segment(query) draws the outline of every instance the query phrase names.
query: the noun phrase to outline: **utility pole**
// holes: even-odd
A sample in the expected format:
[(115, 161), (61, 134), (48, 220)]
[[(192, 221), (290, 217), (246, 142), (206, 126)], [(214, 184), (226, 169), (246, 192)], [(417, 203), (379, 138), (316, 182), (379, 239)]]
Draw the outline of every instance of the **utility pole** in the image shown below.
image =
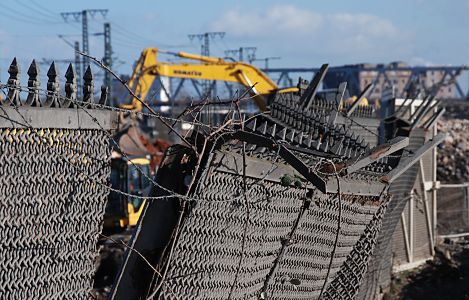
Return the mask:
[(238, 55), (239, 59), (239, 61), (244, 61), (244, 54), (246, 54), (247, 59), (249, 63), (251, 63), (256, 59), (256, 55), (257, 47), (241, 47), (238, 49), (230, 50), (226, 50), (224, 55), (228, 56), (233, 57)]
[[(104, 56), (103, 61), (104, 65), (111, 69), (112, 69), (112, 57), (111, 34), (111, 28), (110, 23), (104, 23)], [(108, 93), (109, 105), (113, 107), (112, 90), (112, 78), (110, 72), (105, 71), (104, 76), (104, 85), (108, 87)]]
[[(89, 44), (88, 21), (88, 14), (93, 18), (95, 17), (96, 13), (100, 13), (102, 17), (105, 18), (108, 11), (107, 9), (88, 9), (80, 12), (62, 12), (61, 15), (65, 22), (69, 22), (69, 17), (72, 17), (72, 21), (77, 22), (81, 20), (82, 24), (82, 41), (83, 53), (89, 54)], [(82, 65), (82, 71), (84, 75), (85, 70), (89, 64), (89, 58), (83, 55), (82, 60), (83, 64)]]
[(254, 59), (251, 61), (263, 61), (265, 62), (265, 66), (264, 69), (269, 69), (269, 61), (272, 60), (277, 60), (282, 58), (280, 57), (265, 57), (267, 58)]
[(78, 91), (78, 96), (80, 100), (81, 98), (82, 86), (81, 82), (82, 78), (81, 73), (81, 65), (80, 58), (81, 58), (79, 53), (80, 49), (79, 41), (75, 41), (74, 44), (75, 56), (75, 60), (74, 65), (75, 63), (75, 69), (77, 81)]
[[(82, 14), (82, 41), (83, 53), (88, 54), (89, 54), (89, 39), (88, 30), (87, 11), (83, 9)], [(83, 56), (83, 75), (85, 71), (85, 69), (89, 64), (89, 58), (85, 56)]]

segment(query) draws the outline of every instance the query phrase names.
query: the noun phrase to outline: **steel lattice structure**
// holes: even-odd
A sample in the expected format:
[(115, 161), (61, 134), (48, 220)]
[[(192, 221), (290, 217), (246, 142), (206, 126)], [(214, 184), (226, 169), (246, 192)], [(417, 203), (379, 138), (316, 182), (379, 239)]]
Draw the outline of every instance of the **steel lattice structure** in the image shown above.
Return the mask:
[[(359, 72), (371, 74), (369, 83), (376, 83), (369, 93), (381, 96), (381, 91), (385, 88), (395, 85), (393, 78), (394, 74), (399, 73), (405, 73), (405, 82), (402, 89), (396, 92), (395, 97), (399, 98), (414, 97), (414, 92), (421, 91), (428, 93), (438, 85), (449, 87), (453, 90), (454, 95), (451, 99), (465, 100), (469, 99), (469, 90), (467, 90), (466, 84), (461, 82), (469, 75), (469, 67), (464, 65), (460, 66), (396, 66), (392, 65), (380, 65), (370, 66), (364, 65), (336, 66), (330, 67), (326, 79), (323, 83), (323, 88), (328, 89), (335, 88), (338, 82), (344, 81), (347, 82), (350, 95), (359, 95), (364, 88), (359, 81)], [(188, 93), (193, 94), (200, 99), (204, 98), (202, 83), (193, 79), (183, 79), (171, 78), (171, 88), (166, 96), (169, 98), (172, 105), (185, 105), (184, 100)], [(284, 88), (294, 86), (298, 77), (311, 78), (319, 71), (319, 68), (270, 68), (261, 70), (276, 81), (277, 85)], [(216, 95), (221, 98), (232, 99), (237, 91), (244, 90), (244, 88), (227, 82), (217, 83), (216, 81), (212, 81), (209, 87), (211, 91), (217, 91)], [(435, 83), (421, 81), (429, 73), (440, 73), (439, 79)]]

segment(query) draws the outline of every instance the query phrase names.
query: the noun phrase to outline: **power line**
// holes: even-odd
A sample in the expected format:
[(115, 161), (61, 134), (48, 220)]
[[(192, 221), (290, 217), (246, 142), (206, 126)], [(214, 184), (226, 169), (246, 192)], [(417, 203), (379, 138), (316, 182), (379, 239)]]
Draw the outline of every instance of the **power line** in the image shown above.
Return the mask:
[(19, 0), (15, 2), (29, 10), (33, 11), (41, 15), (41, 16), (51, 20), (53, 19), (53, 22), (59, 22), (60, 18), (59, 17), (57, 12), (57, 14), (53, 14), (53, 16), (46, 14), (43, 12), (34, 7), (28, 5)]
[(172, 45), (160, 42), (161, 41), (153, 40), (155, 39), (145, 37), (137, 33), (133, 32), (126, 28), (116, 23), (112, 22), (111, 23), (112, 27), (113, 25), (113, 34), (116, 33), (121, 36), (122, 39), (126, 39), (126, 40), (138, 43), (147, 47), (150, 45), (148, 44), (152, 45), (156, 44), (161, 47), (169, 48), (182, 47), (186, 47), (189, 45)]
[(58, 16), (58, 13), (52, 11), (45, 7), (33, 0), (30, 0), (29, 2), (43, 11), (51, 16), (55, 17)]
[(38, 18), (37, 16), (25, 14), (24, 12), (14, 9), (9, 6), (2, 3), (0, 3), (0, 7), (9, 12), (14, 14), (15, 16), (16, 17), (25, 18), (25, 22), (27, 22), (31, 23), (31, 21), (39, 23), (48, 24), (58, 24), (59, 22)]
[[(37, 25), (50, 25), (54, 23), (42, 20), (36, 20), (26, 15), (20, 14), (13, 12), (10, 8), (10, 11), (8, 11), (9, 8), (1, 3), (0, 2), (0, 7), (2, 7), (2, 13), (2, 17), (6, 17), (12, 20), (17, 22), (30, 24)], [(3, 10), (4, 7), (5, 10)]]
[(112, 22), (111, 23), (113, 27), (113, 31), (119, 32), (121, 35), (125, 36), (130, 39), (146, 43), (151, 42), (151, 43), (155, 42), (154, 40), (144, 37), (136, 33), (131, 31), (124, 27), (116, 23)]

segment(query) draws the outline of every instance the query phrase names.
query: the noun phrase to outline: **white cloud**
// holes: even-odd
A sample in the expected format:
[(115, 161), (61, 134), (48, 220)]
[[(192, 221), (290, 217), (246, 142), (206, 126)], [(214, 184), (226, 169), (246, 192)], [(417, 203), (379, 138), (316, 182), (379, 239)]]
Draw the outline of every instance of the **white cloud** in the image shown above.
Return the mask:
[(292, 5), (274, 5), (265, 12), (247, 12), (239, 10), (233, 10), (229, 11), (217, 20), (213, 22), (212, 27), (215, 30), (223, 30), (240, 37), (259, 37), (276, 35), (280, 34), (305, 35), (309, 35), (317, 33), (321, 31), (336, 30), (349, 34), (387, 37), (393, 37), (397, 35), (398, 30), (391, 21), (369, 14), (352, 14), (348, 13), (326, 14), (321, 14), (310, 10), (298, 8)]
[(324, 18), (319, 14), (308, 10), (302, 10), (292, 5), (275, 5), (263, 13), (257, 12), (251, 12), (236, 10), (229, 11), (219, 19), (213, 22), (212, 26), (214, 30), (226, 31), (235, 36), (242, 37), (274, 36), (281, 34), (288, 34), (301, 35), (311, 33), (318, 30), (321, 26)]
[(374, 37), (379, 37), (392, 38), (396, 36), (398, 32), (397, 28), (388, 20), (373, 15), (365, 14), (355, 14), (343, 13), (341, 14), (336, 14), (328, 15), (328, 20), (331, 26), (336, 29), (340, 30), (349, 34), (362, 35)]
[(251, 39), (255, 40), (260, 49), (274, 46), (277, 54), (305, 60), (315, 57), (321, 59), (334, 60), (338, 63), (370, 62), (398, 60), (407, 57), (412, 50), (412, 45), (409, 40), (410, 34), (402, 34), (394, 23), (380, 16), (362, 13), (339, 13), (323, 14), (310, 10), (291, 5), (274, 5), (263, 12), (232, 10), (226, 13), (212, 23), (211, 30), (226, 31), (228, 35), (241, 40)]

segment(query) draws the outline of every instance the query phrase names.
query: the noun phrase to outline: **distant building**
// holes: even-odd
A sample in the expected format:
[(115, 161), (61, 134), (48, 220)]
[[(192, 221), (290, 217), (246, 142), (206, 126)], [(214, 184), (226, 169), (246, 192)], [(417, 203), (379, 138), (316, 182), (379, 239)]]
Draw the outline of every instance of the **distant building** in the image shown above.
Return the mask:
[[(430, 68), (412, 68), (404, 62), (395, 62), (388, 64), (362, 64), (348, 65), (330, 68), (324, 80), (324, 88), (335, 87), (341, 82), (349, 82), (348, 89), (351, 95), (359, 95), (370, 82), (376, 84), (369, 98), (374, 99), (380, 99), (383, 89), (390, 86), (394, 87), (396, 95), (405, 96), (407, 92), (413, 93), (416, 91), (425, 91), (428, 93), (433, 86), (441, 82), (446, 72), (442, 70), (433, 70)], [(454, 85), (451, 84), (440, 88), (437, 97), (443, 99), (451, 99), (456, 98)], [(449, 78), (447, 77), (443, 79), (446, 82)]]

